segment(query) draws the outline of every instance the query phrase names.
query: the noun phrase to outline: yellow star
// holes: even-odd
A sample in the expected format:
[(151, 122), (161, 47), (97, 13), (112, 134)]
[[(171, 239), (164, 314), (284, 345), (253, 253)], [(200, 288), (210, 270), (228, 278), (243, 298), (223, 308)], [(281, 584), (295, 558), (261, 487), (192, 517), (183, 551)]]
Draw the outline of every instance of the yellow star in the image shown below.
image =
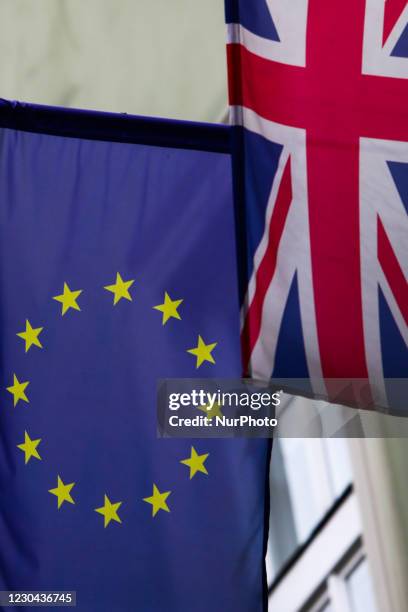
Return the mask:
[(204, 361), (208, 361), (214, 365), (215, 361), (211, 353), (217, 345), (217, 342), (210, 344), (206, 345), (203, 340), (199, 334), (198, 339), (198, 343), (197, 347), (187, 350), (187, 352), (197, 357), (196, 368), (200, 367)]
[(160, 509), (169, 512), (170, 510), (167, 505), (166, 500), (171, 493), (171, 491), (160, 493), (160, 492), (155, 484), (153, 484), (153, 494), (151, 497), (143, 498), (143, 501), (152, 505), (152, 516), (154, 517)]
[(57, 481), (57, 487), (49, 490), (49, 494), (50, 493), (54, 495), (58, 498), (58, 509), (60, 508), (64, 501), (66, 501), (70, 503), (75, 504), (75, 503), (70, 494), (71, 489), (74, 487), (75, 483), (65, 484), (63, 482), (58, 474)]
[(40, 460), (42, 460), (37, 450), (37, 447), (41, 440), (42, 439), (31, 440), (26, 430), (25, 433), (25, 439), (24, 443), (17, 445), (18, 448), (22, 450), (25, 454), (25, 464), (27, 464), (31, 457), (34, 457)]
[(71, 291), (67, 283), (64, 281), (64, 289), (62, 294), (53, 297), (53, 299), (61, 303), (62, 303), (62, 316), (71, 308), (80, 311), (80, 308), (76, 301), (83, 290)]
[(117, 511), (122, 504), (122, 502), (119, 502), (112, 504), (107, 495), (105, 493), (104, 498), (104, 505), (101, 507), (94, 510), (104, 516), (104, 527), (106, 528), (112, 520), (121, 523), (121, 520), (117, 513)]
[(26, 402), (30, 402), (29, 401), (25, 393), (25, 390), (29, 383), (28, 381), (24, 382), (19, 382), (16, 375), (14, 373), (13, 378), (13, 385), (6, 388), (13, 396), (14, 402), (14, 408), (20, 399)]
[(221, 404), (215, 402), (213, 406), (209, 410), (207, 409), (209, 405), (209, 404), (204, 405), (202, 406), (198, 406), (197, 409), (202, 411), (205, 412), (205, 416), (210, 420), (217, 416), (222, 417), (223, 415), (221, 411)]
[(179, 320), (181, 319), (177, 309), (183, 301), (183, 299), (177, 300), (172, 300), (166, 291), (165, 293), (164, 303), (154, 306), (153, 308), (163, 313), (162, 320), (162, 325), (165, 325), (169, 318), (173, 317)]
[(26, 320), (26, 328), (24, 332), (17, 333), (17, 336), (25, 340), (25, 352), (27, 353), (31, 346), (34, 345), (40, 348), (43, 348), (41, 343), (38, 337), (44, 327), (33, 328), (28, 320)]
[(117, 273), (116, 278), (116, 283), (108, 286), (105, 286), (104, 289), (113, 293), (114, 295), (114, 300), (113, 304), (115, 305), (123, 298), (128, 299), (126, 300), (132, 301), (132, 298), (129, 292), (129, 288), (134, 284), (134, 280), (124, 281), (119, 273)]
[(208, 474), (207, 470), (204, 465), (204, 463), (210, 454), (206, 454), (198, 455), (194, 447), (191, 447), (191, 454), (190, 458), (181, 461), (182, 464), (187, 465), (190, 469), (190, 480), (197, 472), (201, 472), (205, 474)]

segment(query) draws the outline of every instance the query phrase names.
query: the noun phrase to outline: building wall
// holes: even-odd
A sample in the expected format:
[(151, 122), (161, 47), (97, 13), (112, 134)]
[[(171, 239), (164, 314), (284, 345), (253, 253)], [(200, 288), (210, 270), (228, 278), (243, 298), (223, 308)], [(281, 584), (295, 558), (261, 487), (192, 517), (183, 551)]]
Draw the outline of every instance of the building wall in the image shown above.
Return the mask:
[(224, 11), (222, 0), (0, 0), (0, 97), (47, 104), (205, 121), (217, 121), (225, 111), (227, 102)]

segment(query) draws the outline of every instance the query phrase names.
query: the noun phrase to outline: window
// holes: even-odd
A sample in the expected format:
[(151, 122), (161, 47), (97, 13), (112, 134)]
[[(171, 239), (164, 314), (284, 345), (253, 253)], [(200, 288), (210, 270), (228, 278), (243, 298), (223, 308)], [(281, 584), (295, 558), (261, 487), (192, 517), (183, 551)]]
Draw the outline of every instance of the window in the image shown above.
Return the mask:
[[(295, 398), (286, 407), (287, 412), (293, 408), (303, 408), (292, 413), (290, 418), (297, 414), (306, 420), (304, 430), (318, 436), (306, 438), (275, 438), (272, 454), (270, 476), (270, 524), (267, 563), (267, 567), (270, 590), (270, 609), (289, 612), (379, 612), (362, 537), (363, 527), (360, 507), (354, 486), (348, 439), (317, 437), (326, 431), (325, 424), (321, 425), (319, 411), (313, 405), (297, 406), (305, 400)], [(291, 431), (289, 426), (281, 431)]]
[(270, 481), (271, 487), (271, 511), (268, 567), (270, 582), (274, 579), (285, 563), (308, 538), (316, 526), (346, 489), (351, 482), (352, 476), (346, 440), (340, 439), (311, 438), (307, 439), (282, 438), (274, 441), (272, 456)]
[(348, 562), (339, 569), (330, 574), (324, 584), (319, 596), (312, 598), (313, 602), (303, 607), (301, 612), (378, 612), (375, 604), (373, 587), (367, 560), (364, 556), (361, 546), (351, 557)]
[(350, 612), (359, 612), (362, 610), (365, 612), (377, 612), (374, 599), (373, 587), (370, 573), (368, 563), (366, 559), (362, 559), (352, 570), (346, 577), (345, 581), (350, 609)]

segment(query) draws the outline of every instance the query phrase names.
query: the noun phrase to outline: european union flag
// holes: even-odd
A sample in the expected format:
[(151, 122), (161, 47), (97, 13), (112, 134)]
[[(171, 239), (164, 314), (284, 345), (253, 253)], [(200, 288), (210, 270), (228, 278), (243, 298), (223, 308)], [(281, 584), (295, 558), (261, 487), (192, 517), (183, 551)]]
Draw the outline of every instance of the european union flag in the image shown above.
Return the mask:
[(31, 107), (3, 102), (0, 107), (0, 320), (1, 329), (0, 396), (0, 590), (75, 591), (80, 612), (230, 612), (256, 612), (264, 609), (264, 561), (269, 442), (260, 439), (196, 440), (156, 439), (156, 385), (159, 377), (240, 377), (239, 317), (228, 128)]

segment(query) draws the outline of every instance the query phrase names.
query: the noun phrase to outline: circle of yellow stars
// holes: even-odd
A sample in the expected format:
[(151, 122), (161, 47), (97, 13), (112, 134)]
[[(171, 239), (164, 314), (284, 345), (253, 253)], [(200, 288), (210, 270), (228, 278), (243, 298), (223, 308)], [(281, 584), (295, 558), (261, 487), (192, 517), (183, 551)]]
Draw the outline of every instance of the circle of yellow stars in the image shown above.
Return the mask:
[[(82, 311), (78, 301), (84, 289), (71, 289), (67, 282), (63, 282), (62, 293), (51, 298), (61, 304), (61, 317), (71, 310)], [(133, 301), (131, 292), (135, 279), (124, 280), (118, 271), (114, 283), (104, 286), (104, 290), (113, 294), (113, 305), (115, 306), (122, 300)], [(181, 320), (179, 309), (184, 299), (172, 299), (165, 290), (163, 302), (151, 307), (162, 314), (161, 322), (163, 327), (172, 319)], [(213, 352), (218, 342), (206, 343), (200, 334), (196, 346), (185, 350), (196, 358), (196, 369), (200, 368), (203, 363), (208, 362), (215, 365)], [(199, 454), (192, 445), (189, 457), (180, 460), (180, 464), (187, 467), (190, 480), (199, 473), (209, 475), (205, 463), (209, 457), (209, 453)], [(44, 348), (39, 336), (45, 328), (41, 326), (35, 328), (27, 318), (25, 324), (25, 329), (17, 333), (17, 337), (24, 341), (24, 350), (26, 354), (34, 347), (40, 349)], [(152, 495), (143, 498), (142, 502), (151, 505), (152, 517), (156, 516), (160, 510), (169, 513), (170, 511), (167, 501), (173, 491), (160, 491), (156, 483), (153, 483)], [(75, 505), (75, 500), (71, 494), (76, 482), (65, 483), (58, 473), (56, 486), (47, 491), (56, 498), (58, 511), (65, 503)], [(105, 528), (112, 522), (123, 523), (118, 513), (123, 501), (112, 502), (105, 492), (103, 504), (94, 511), (103, 516), (103, 523)], [(24, 462), (26, 466), (32, 459), (43, 460), (38, 449), (42, 438), (32, 439), (26, 430), (24, 436), (24, 441), (15, 446), (24, 453)], [(13, 372), (13, 383), (5, 389), (13, 396), (13, 404), (14, 408), (21, 402), (30, 403), (26, 391), (30, 382), (20, 380)], [(198, 408), (206, 412), (209, 419), (221, 414), (219, 406), (214, 406), (211, 414), (206, 406), (202, 406)]]

